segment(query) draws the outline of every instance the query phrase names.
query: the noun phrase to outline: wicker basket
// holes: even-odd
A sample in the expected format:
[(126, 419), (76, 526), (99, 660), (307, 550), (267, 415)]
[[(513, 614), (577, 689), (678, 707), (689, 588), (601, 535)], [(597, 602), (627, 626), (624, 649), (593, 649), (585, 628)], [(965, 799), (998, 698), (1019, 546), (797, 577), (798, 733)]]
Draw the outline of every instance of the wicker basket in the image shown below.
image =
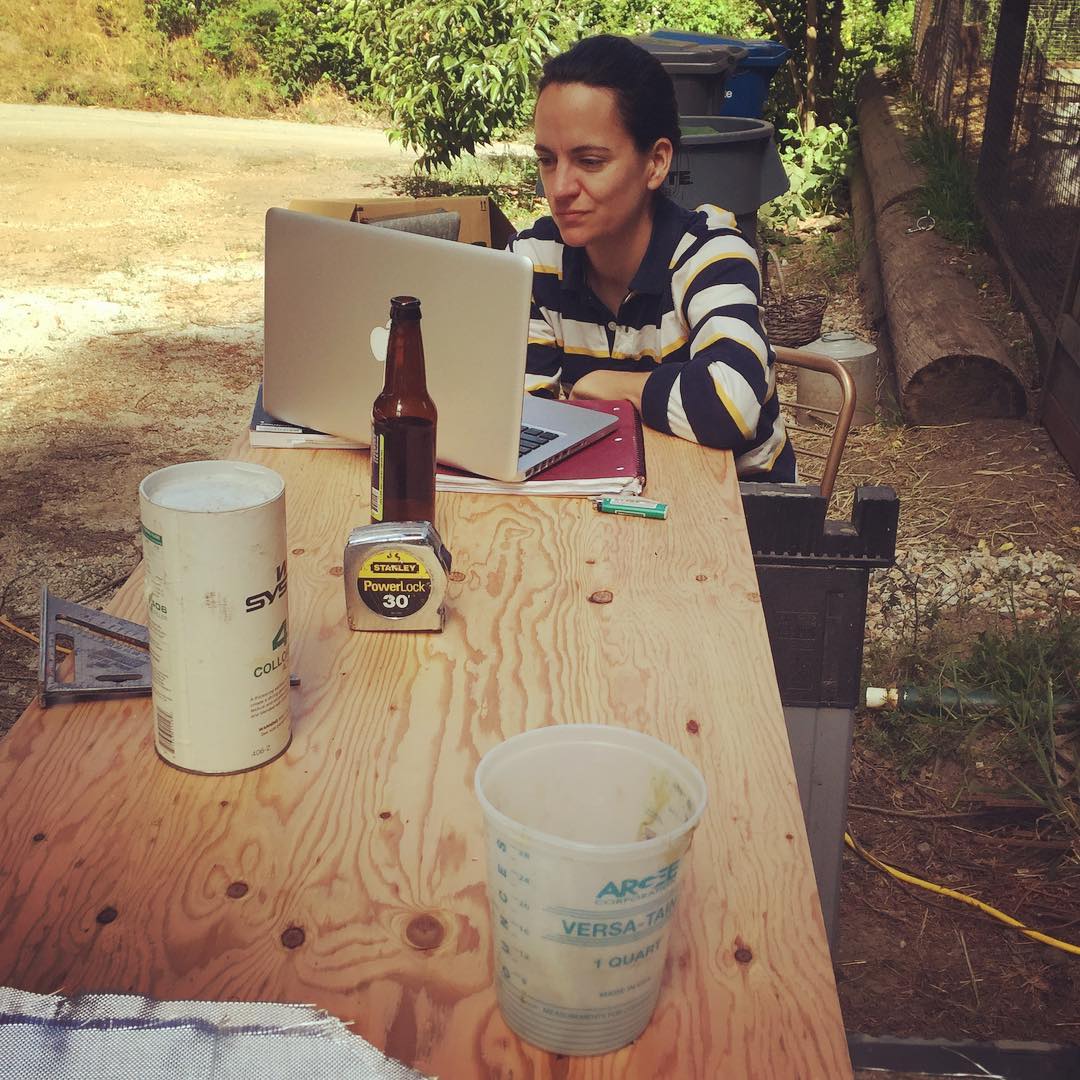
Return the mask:
[[(765, 329), (771, 344), (794, 348), (805, 346), (819, 337), (824, 313), (828, 300), (827, 295), (818, 293), (787, 296), (779, 260), (767, 248), (762, 258), (764, 291), (763, 300)], [(769, 265), (774, 264), (779, 287), (779, 297), (772, 296)]]

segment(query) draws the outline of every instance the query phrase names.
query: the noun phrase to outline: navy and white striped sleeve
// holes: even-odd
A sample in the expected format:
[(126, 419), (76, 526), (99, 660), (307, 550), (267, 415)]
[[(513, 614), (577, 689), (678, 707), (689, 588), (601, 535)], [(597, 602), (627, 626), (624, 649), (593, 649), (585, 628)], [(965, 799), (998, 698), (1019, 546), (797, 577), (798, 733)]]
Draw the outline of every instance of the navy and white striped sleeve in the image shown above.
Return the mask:
[(533, 265), (533, 288), (531, 301), (524, 389), (529, 392), (546, 391), (558, 396), (564, 357), (555, 322), (558, 317), (557, 309), (544, 305), (545, 293), (558, 289), (561, 279), (561, 259), (557, 244), (534, 235), (532, 230), (526, 230), (510, 240), (510, 249), (529, 258)]
[(672, 297), (675, 309), (686, 328), (688, 360), (661, 364), (647, 382), (643, 396), (643, 416), (648, 424), (711, 447), (742, 450), (759, 442), (773, 424), (761, 411), (773, 391), (772, 358), (760, 320), (760, 277), (756, 253), (734, 228), (712, 229), (699, 236), (685, 235), (672, 261)]

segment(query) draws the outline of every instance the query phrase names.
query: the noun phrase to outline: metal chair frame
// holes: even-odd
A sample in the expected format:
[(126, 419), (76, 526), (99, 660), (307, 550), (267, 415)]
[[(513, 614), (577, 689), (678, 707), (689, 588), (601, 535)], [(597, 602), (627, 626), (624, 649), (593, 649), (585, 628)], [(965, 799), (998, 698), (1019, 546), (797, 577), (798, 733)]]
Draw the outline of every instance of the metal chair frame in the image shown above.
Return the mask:
[[(839, 410), (834, 410), (797, 403), (797, 414), (803, 412), (825, 416), (833, 426), (828, 453), (823, 453), (803, 448), (797, 450), (797, 457), (811, 457), (822, 461), (822, 473), (819, 484), (821, 495), (827, 500), (831, 497), (844, 448), (854, 414), (856, 402), (856, 388), (851, 375), (840, 363), (830, 357), (798, 349), (773, 345), (773, 351), (777, 362), (798, 368), (805, 368), (833, 376), (839, 384), (841, 397)], [(787, 430), (799, 432), (818, 437), (825, 437), (825, 432), (787, 423)]]

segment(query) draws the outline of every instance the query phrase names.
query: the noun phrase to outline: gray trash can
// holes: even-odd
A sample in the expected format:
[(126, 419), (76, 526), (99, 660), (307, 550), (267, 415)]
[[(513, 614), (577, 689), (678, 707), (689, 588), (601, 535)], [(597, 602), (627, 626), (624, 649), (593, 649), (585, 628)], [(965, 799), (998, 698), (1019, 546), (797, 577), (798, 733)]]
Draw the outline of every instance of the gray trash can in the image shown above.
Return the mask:
[(659, 60), (671, 79), (674, 86), (679, 114), (692, 115), (720, 115), (725, 103), (725, 85), (740, 64), (747, 56), (747, 49), (736, 42), (707, 43), (642, 35), (631, 39)]
[(790, 55), (790, 50), (779, 42), (757, 39), (736, 39), (672, 29), (657, 29), (647, 34), (648, 45), (641, 39), (635, 39), (650, 51), (678, 42), (700, 46), (728, 45), (743, 48), (747, 55), (739, 61), (734, 71), (725, 78), (723, 93), (723, 106), (719, 109), (702, 109), (682, 106), (680, 101), (680, 111), (684, 113), (733, 116), (763, 117), (771, 80)]
[(733, 213), (742, 232), (751, 245), (756, 245), (757, 212), (760, 206), (788, 190), (789, 182), (777, 151), (772, 124), (756, 118), (694, 115), (680, 116), (682, 144), (670, 171), (665, 191), (679, 205), (692, 209), (704, 203), (713, 203)]

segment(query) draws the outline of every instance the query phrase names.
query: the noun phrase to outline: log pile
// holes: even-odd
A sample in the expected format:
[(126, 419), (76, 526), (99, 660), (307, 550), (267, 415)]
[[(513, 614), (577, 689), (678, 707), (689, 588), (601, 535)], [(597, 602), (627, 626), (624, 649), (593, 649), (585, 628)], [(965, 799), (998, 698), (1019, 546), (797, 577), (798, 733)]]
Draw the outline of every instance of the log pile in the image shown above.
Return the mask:
[(909, 424), (939, 424), (971, 419), (1022, 416), (1027, 408), (1026, 393), (1004, 343), (982, 316), (977, 288), (955, 264), (955, 248), (932, 231), (911, 231), (917, 217), (916, 201), (925, 176), (908, 155), (905, 138), (898, 128), (882, 70), (868, 72), (860, 82), (858, 114), (863, 169), (869, 191), (866, 209), (873, 219), (866, 231), (876, 250), (881, 282), (881, 308), (893, 356), (900, 407)]

